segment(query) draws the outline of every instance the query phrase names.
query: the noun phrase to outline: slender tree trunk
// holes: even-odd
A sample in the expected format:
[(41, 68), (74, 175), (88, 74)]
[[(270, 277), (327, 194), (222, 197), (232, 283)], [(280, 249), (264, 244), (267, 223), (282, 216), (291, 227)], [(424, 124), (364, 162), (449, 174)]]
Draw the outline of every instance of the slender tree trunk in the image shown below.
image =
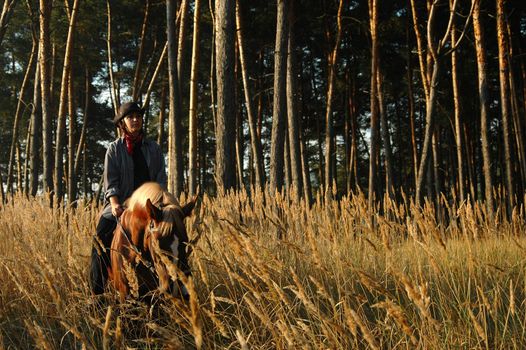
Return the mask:
[(305, 144), (305, 141), (302, 136), (303, 133), (299, 132), (300, 142), (300, 151), (302, 171), (303, 183), (304, 198), (306, 202), (310, 204), (312, 201), (312, 191), (310, 179), (310, 169), (309, 165), (307, 152)]
[(234, 188), (236, 183), (235, 148), (235, 113), (236, 113), (234, 92), (235, 88), (234, 73), (235, 51), (234, 43), (235, 35), (235, 0), (217, 0), (215, 3), (215, 39), (217, 94), (216, 151), (216, 179), (218, 191), (227, 190)]
[(3, 39), (7, 28), (8, 23), (12, 14), (12, 12), (16, 3), (16, 0), (4, 0), (4, 2), (0, 16), (0, 49), (1, 51)]
[[(26, 87), (29, 80), (29, 76), (32, 70), (35, 57), (38, 53), (37, 43), (33, 41), (32, 47), (30, 55), (20, 90), (14, 119), (12, 134), (12, 138), (9, 156), (7, 182), (6, 186), (8, 191), (13, 192), (12, 182), (13, 180), (13, 173), (14, 159), (16, 146), (18, 142), (18, 135), (20, 120), (22, 112), (22, 104), (23, 104)], [(22, 190), (19, 187), (18, 190)]]
[[(144, 109), (148, 109), (153, 86), (159, 73), (160, 72), (162, 67), (165, 60), (168, 44), (169, 43), (165, 43), (165, 45), (162, 51), (157, 64), (154, 72), (149, 83), (147, 90), (145, 94), (142, 108)], [(146, 129), (146, 124), (145, 127)]]
[(28, 122), (28, 126), (26, 135), (25, 150), (24, 150), (26, 157), (25, 155), (24, 161), (22, 185), (24, 186), (19, 188), (23, 188), (23, 193), (26, 197), (28, 196), (29, 184), (29, 155), (31, 148), (31, 136), (33, 132), (32, 130), (33, 126), (32, 125), (32, 119), (30, 118)]
[(337, 15), (337, 30), (335, 42), (333, 49), (329, 57), (329, 73), (327, 86), (327, 102), (325, 114), (326, 127), (325, 134), (325, 143), (326, 147), (325, 152), (325, 187), (326, 193), (332, 187), (333, 175), (333, 169), (335, 162), (335, 154), (333, 138), (334, 138), (333, 129), (333, 110), (334, 88), (336, 76), (336, 67), (341, 39), (342, 25), (342, 14), (344, 1), (340, 0)]
[(108, 71), (110, 82), (110, 95), (112, 102), (113, 107), (115, 116), (118, 115), (118, 111), (120, 104), (120, 94), (118, 91), (117, 84), (114, 78), (113, 71), (113, 64), (111, 44), (111, 39), (112, 35), (111, 28), (111, 17), (112, 19), (111, 11), (110, 0), (107, 0), (106, 5), (107, 3), (107, 41), (106, 39), (107, 47), (108, 67)]
[(289, 150), (290, 157), (291, 175), (293, 191), (289, 191), (295, 194), (297, 202), (299, 201), (303, 191), (303, 185), (301, 160), (300, 143), (298, 120), (299, 118), (299, 104), (298, 97), (299, 91), (297, 81), (298, 72), (296, 62), (297, 58), (295, 42), (295, 28), (294, 24), (295, 4), (292, 0), (289, 15), (289, 34), (288, 43), (286, 89), (287, 99), (288, 135), (290, 149)]
[(485, 191), (485, 197), (488, 213), (493, 216), (494, 205), (493, 202), (493, 183), (491, 169), (490, 147), (489, 140), (488, 124), (489, 110), (489, 91), (487, 79), (487, 61), (483, 26), (481, 22), (480, 13), (480, 0), (473, 0), (475, 3), (473, 15), (473, 23), (477, 61), (478, 77), (478, 88), (480, 108), (481, 142)]
[(189, 119), (189, 174), (188, 179), (189, 195), (192, 196), (195, 194), (197, 188), (198, 180), (197, 176), (198, 172), (197, 163), (197, 145), (198, 141), (197, 136), (198, 127), (197, 122), (198, 121), (197, 114), (198, 94), (197, 96), (198, 77), (200, 30), (200, 0), (195, 0), (194, 8), (193, 31), (192, 58), (191, 66), (190, 83)]
[(182, 136), (181, 119), (182, 115), (180, 103), (176, 52), (177, 54), (177, 45), (175, 25), (175, 15), (176, 11), (175, 0), (166, 0), (167, 18), (168, 61), (169, 81), (169, 136), (168, 159), (168, 189), (178, 197), (183, 188), (183, 172), (182, 149)]
[(370, 116), (371, 134), (371, 144), (370, 149), (369, 172), (368, 199), (369, 208), (372, 209), (375, 201), (375, 197), (376, 187), (375, 180), (377, 169), (378, 143), (379, 124), (378, 115), (378, 106), (377, 91), (378, 87), (376, 78), (378, 73), (378, 51), (377, 28), (378, 19), (377, 12), (377, 0), (369, 0), (370, 31), (371, 33), (371, 71), (370, 106), (371, 112)]
[(65, 123), (67, 100), (66, 99), (71, 67), (71, 56), (73, 45), (74, 35), (78, 10), (78, 0), (75, 0), (73, 6), (66, 44), (63, 69), (59, 103), (58, 118), (56, 136), (55, 168), (54, 188), (56, 197), (60, 203), (62, 199), (63, 195), (63, 154), (65, 143)]
[(50, 57), (52, 57), (51, 53), (50, 36), (50, 25), (52, 5), (52, 0), (40, 0), (40, 14), (39, 18), (40, 26), (40, 55), (40, 67), (41, 81), (42, 114), (43, 126), (42, 130), (43, 134), (43, 180), (44, 184), (43, 191), (51, 191), (53, 188), (52, 165), (52, 135), (51, 112), (50, 106), (51, 102)]
[[(85, 102), (84, 108), (82, 126), (81, 132), (75, 155), (73, 172), (76, 177), (79, 173), (79, 167), (81, 154), (84, 147), (85, 142), (88, 123), (89, 110), (89, 106), (91, 99), (91, 76), (88, 67), (85, 67), (85, 84), (84, 95), (85, 93), (84, 104)], [(84, 196), (86, 193), (84, 190)]]
[(157, 142), (160, 146), (162, 150), (163, 149), (164, 137), (165, 137), (164, 132), (165, 116), (166, 102), (166, 84), (163, 82), (161, 90), (160, 104), (159, 111), (158, 124), (159, 122), (158, 129), (158, 135)]
[(386, 191), (390, 198), (394, 198), (394, 190), (395, 186), (394, 182), (392, 166), (393, 162), (392, 157), (392, 153), (391, 140), (388, 121), (387, 118), (387, 113), (385, 109), (385, 104), (383, 90), (382, 88), (383, 84), (383, 75), (378, 67), (377, 74), (377, 80), (376, 78), (377, 85), (378, 103), (380, 119), (381, 128), (381, 132), (382, 142), (384, 146), (384, 157), (386, 177)]
[(504, 144), (505, 181), (508, 215), (511, 215), (511, 210), (514, 204), (514, 197), (515, 193), (512, 178), (511, 154), (510, 135), (509, 96), (510, 92), (508, 76), (509, 64), (507, 56), (509, 51), (506, 32), (504, 0), (497, 0), (496, 4), (497, 10), (497, 35), (498, 41), (499, 63), (500, 98), (500, 103), (502, 118), (502, 128)]
[(67, 187), (68, 201), (70, 205), (76, 200), (77, 184), (76, 180), (77, 176), (75, 169), (75, 151), (76, 129), (76, 115), (75, 94), (73, 73), (70, 69), (68, 88), (68, 106), (69, 122), (68, 129), (69, 127), (68, 142), (68, 176)]
[[(459, 89), (458, 70), (457, 66), (458, 66), (457, 52), (453, 50), (451, 57), (451, 73), (453, 96), (454, 115), (455, 125), (455, 137), (457, 161), (457, 169), (459, 198), (462, 203), (465, 199), (465, 191), (464, 168), (462, 136), (461, 106), (460, 102)], [(455, 23), (453, 22), (451, 33), (451, 41), (456, 43), (457, 37)]]
[[(31, 126), (32, 124), (31, 133), (30, 164), (30, 180), (29, 191), (33, 197), (35, 196), (38, 190), (38, 181), (40, 161), (40, 157), (39, 150), (41, 146), (42, 126), (41, 104), (40, 85), (40, 64), (37, 63), (35, 73), (33, 95), (33, 102), (31, 116)], [(40, 61), (40, 57), (38, 57), (38, 61)]]
[(288, 28), (288, 0), (277, 0), (277, 7), (276, 38), (275, 44), (274, 65), (274, 84), (273, 109), (271, 146), (270, 161), (270, 188), (271, 194), (281, 191), (283, 186), (284, 148), (285, 140), (286, 118), (286, 68), (287, 50)]
[[(188, 17), (189, 9), (189, 0), (181, 0), (181, 2), (178, 16), (180, 17), (178, 42), (177, 61), (177, 66), (179, 89), (179, 93), (181, 94), (183, 90), (182, 82), (186, 81), (185, 75), (186, 63), (187, 62), (186, 55), (186, 40), (188, 28), (189, 16)], [(182, 99), (181, 95), (179, 98)]]
[(240, 5), (239, 0), (236, 0), (236, 7), (237, 40), (239, 51), (239, 57), (241, 68), (246, 109), (247, 113), (250, 135), (251, 152), (252, 156), (253, 166), (255, 174), (255, 186), (259, 189), (263, 189), (265, 182), (265, 177), (262, 151), (261, 140), (257, 133), (257, 121), (254, 112), (251, 90), (250, 88), (245, 53), (245, 46), (244, 39)]
[(132, 88), (132, 97), (134, 101), (138, 101), (140, 92), (139, 87), (139, 78), (142, 64), (143, 56), (144, 45), (149, 13), (150, 1), (146, 0), (143, 21), (141, 29), (141, 34), (137, 60)]

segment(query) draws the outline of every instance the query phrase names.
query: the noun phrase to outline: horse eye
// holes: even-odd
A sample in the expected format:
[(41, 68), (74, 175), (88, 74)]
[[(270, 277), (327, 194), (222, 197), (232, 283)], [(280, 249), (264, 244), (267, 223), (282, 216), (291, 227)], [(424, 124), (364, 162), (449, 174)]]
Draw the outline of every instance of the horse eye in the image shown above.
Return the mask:
[(150, 229), (153, 229), (154, 228), (154, 224), (153, 220), (151, 221), (150, 222)]

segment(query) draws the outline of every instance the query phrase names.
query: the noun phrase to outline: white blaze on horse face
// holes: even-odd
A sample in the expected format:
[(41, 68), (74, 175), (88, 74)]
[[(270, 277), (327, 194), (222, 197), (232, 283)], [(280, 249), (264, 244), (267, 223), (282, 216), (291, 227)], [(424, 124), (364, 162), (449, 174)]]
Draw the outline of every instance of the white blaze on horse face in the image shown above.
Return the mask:
[(176, 237), (174, 237), (174, 240), (170, 246), (170, 247), (172, 254), (173, 258), (173, 262), (177, 262), (178, 258), (178, 253), (179, 239)]

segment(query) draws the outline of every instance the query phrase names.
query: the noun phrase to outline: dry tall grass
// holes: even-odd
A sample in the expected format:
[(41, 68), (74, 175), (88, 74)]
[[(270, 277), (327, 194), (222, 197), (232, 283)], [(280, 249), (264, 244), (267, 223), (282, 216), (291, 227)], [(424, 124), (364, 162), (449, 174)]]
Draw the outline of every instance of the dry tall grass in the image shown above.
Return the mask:
[(526, 347), (526, 249), (524, 209), (516, 210), (511, 221), (502, 220), (498, 215), (491, 221), (480, 206), (463, 205), (449, 207), (440, 214), (449, 217), (448, 224), (436, 224), (436, 214), (429, 204), (423, 211), (416, 211), (406, 205), (384, 200), (382, 212), (368, 213), (365, 197), (359, 195), (339, 201), (318, 201), (309, 209), (304, 203), (294, 204), (284, 198), (258, 194), (250, 198), (242, 192), (215, 198), (203, 197), (196, 214), (187, 222), (191, 238), (200, 237), (194, 244), (191, 259), (193, 278), (187, 282), (191, 295), (191, 301), (185, 304), (177, 299), (160, 298), (152, 308), (134, 301), (118, 304), (115, 292), (109, 291), (105, 303), (97, 304), (89, 294), (87, 280), (91, 240), (97, 213), (96, 208), (81, 205), (75, 210), (49, 209), (44, 198), (27, 200), (19, 195), (0, 211), (0, 348), (75, 348), (98, 349), (123, 348), (201, 348), (268, 349), (299, 348), (314, 349), (391, 348), (422, 349), (460, 348), (522, 349)]

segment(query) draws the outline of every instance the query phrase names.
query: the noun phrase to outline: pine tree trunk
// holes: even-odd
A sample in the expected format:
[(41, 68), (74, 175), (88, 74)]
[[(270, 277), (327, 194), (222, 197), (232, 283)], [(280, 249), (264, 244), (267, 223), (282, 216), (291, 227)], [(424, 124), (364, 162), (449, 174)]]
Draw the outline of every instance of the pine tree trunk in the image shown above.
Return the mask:
[(333, 110), (334, 88), (336, 76), (336, 67), (341, 39), (342, 25), (343, 0), (340, 0), (337, 15), (337, 30), (335, 42), (333, 49), (329, 56), (328, 69), (329, 73), (327, 87), (327, 102), (325, 114), (326, 127), (325, 134), (325, 183), (325, 187), (326, 193), (332, 187), (333, 177), (333, 169), (335, 162), (335, 154), (333, 138), (334, 138), (333, 127), (333, 116), (332, 118)]
[(250, 87), (245, 54), (245, 47), (240, 5), (238, 0), (236, 0), (236, 7), (237, 40), (239, 51), (239, 57), (241, 68), (245, 101), (245, 105), (247, 113), (250, 135), (251, 152), (252, 156), (253, 166), (255, 174), (255, 186), (259, 189), (263, 189), (265, 182), (265, 177), (262, 151), (261, 140), (257, 132), (257, 122), (253, 107), (252, 96)]
[(17, 1), (15, 0), (4, 0), (4, 2), (0, 16), (0, 51), (1, 51), (3, 39), (7, 28), (7, 25), (9, 21), (12, 14), (12, 12)]
[[(455, 138), (457, 161), (457, 174), (458, 178), (457, 181), (460, 201), (463, 202), (465, 198), (464, 162), (463, 157), (462, 132), (461, 109), (459, 91), (457, 51), (453, 51), (451, 57), (451, 73), (453, 97), (455, 128)], [(456, 28), (453, 22), (451, 33), (451, 41), (456, 43), (457, 39)]]
[(381, 72), (378, 67), (377, 74), (377, 85), (378, 103), (380, 119), (381, 128), (381, 132), (382, 142), (384, 146), (384, 160), (385, 164), (386, 184), (386, 191), (390, 198), (394, 198), (394, 190), (395, 186), (394, 182), (392, 166), (393, 162), (392, 157), (392, 153), (391, 140), (385, 106), (385, 104), (382, 86), (383, 86), (383, 77)]
[(293, 190), (289, 192), (296, 194), (295, 200), (299, 201), (303, 191), (303, 185), (300, 148), (300, 142), (298, 121), (299, 117), (299, 104), (298, 97), (299, 91), (297, 81), (297, 57), (295, 43), (295, 26), (293, 25), (295, 20), (294, 13), (294, 2), (291, 2), (291, 6), (289, 14), (289, 34), (288, 43), (287, 66), (287, 75), (286, 82), (288, 129), (289, 148), (291, 172), (292, 184)]
[(189, 195), (193, 196), (196, 191), (198, 182), (197, 153), (197, 142), (198, 144), (197, 133), (198, 128), (197, 121), (197, 112), (198, 94), (197, 96), (198, 78), (200, 32), (200, 0), (195, 0), (194, 8), (193, 31), (192, 58), (191, 66), (190, 83), (189, 121), (189, 171), (188, 179)]
[[(82, 127), (80, 135), (79, 140), (75, 154), (73, 173), (74, 173), (76, 177), (79, 173), (79, 169), (80, 159), (82, 151), (85, 147), (85, 142), (87, 129), (87, 125), (89, 112), (89, 106), (91, 98), (91, 76), (88, 67), (85, 67), (85, 79), (84, 100), (85, 104), (84, 107), (83, 116)], [(84, 196), (86, 193), (84, 190)]]
[[(30, 157), (30, 176), (29, 193), (33, 196), (35, 196), (38, 190), (38, 181), (40, 161), (40, 153), (42, 130), (41, 99), (40, 90), (40, 64), (37, 63), (35, 73), (33, 95), (33, 102), (31, 114), (31, 145), (29, 157)], [(38, 61), (40, 61), (40, 57), (38, 57)]]
[(186, 66), (186, 40), (188, 27), (189, 17), (188, 15), (189, 11), (189, 0), (181, 0), (178, 16), (180, 19), (178, 35), (177, 58), (177, 68), (179, 88), (180, 97), (178, 98), (182, 99), (182, 95), (183, 87), (182, 82), (186, 81), (186, 74), (185, 70)]
[(378, 19), (377, 14), (377, 0), (369, 0), (370, 31), (371, 33), (371, 54), (370, 105), (371, 144), (370, 148), (369, 171), (368, 194), (368, 200), (369, 208), (372, 209), (375, 201), (376, 186), (375, 181), (377, 170), (378, 142), (379, 125), (378, 115), (377, 82), (376, 78), (378, 73), (378, 51), (377, 28)]
[(168, 61), (169, 83), (169, 125), (168, 168), (168, 190), (178, 197), (183, 188), (183, 173), (182, 150), (182, 135), (181, 120), (182, 114), (181, 110), (177, 66), (177, 42), (175, 26), (175, 13), (176, 11), (175, 0), (166, 0), (167, 19)]
[(509, 63), (507, 57), (509, 53), (506, 32), (504, 0), (497, 0), (497, 35), (498, 41), (499, 63), (500, 98), (500, 103), (502, 118), (502, 128), (504, 144), (505, 185), (506, 192), (508, 215), (511, 215), (511, 211), (513, 207), (514, 203), (513, 199), (515, 195), (512, 178), (511, 154), (510, 135), (509, 95), (510, 91), (508, 77)]
[(73, 45), (73, 41), (78, 10), (78, 4), (79, 0), (75, 0), (73, 6), (68, 32), (64, 57), (64, 62), (61, 85), (56, 136), (55, 166), (54, 189), (56, 197), (60, 203), (63, 196), (63, 155), (65, 143), (65, 123), (67, 100), (67, 92), (69, 81), (71, 66), (71, 56)]
[(40, 81), (41, 85), (42, 113), (43, 128), (42, 126), (43, 138), (43, 189), (45, 192), (53, 190), (52, 163), (52, 147), (51, 100), (51, 79), (50, 60), (51, 56), (50, 31), (51, 12), (52, 6), (52, 0), (40, 0), (40, 14), (39, 18), (40, 26), (40, 71), (41, 77)]
[(160, 105), (159, 109), (158, 126), (158, 133), (157, 142), (161, 148), (162, 149), (163, 149), (164, 137), (165, 139), (164, 130), (165, 119), (166, 99), (166, 85), (164, 81), (163, 82), (161, 89)]
[(487, 61), (483, 27), (480, 16), (480, 1), (474, 0), (475, 4), (473, 14), (473, 23), (477, 61), (478, 79), (478, 88), (480, 108), (481, 140), (485, 193), (485, 197), (487, 209), (491, 216), (493, 215), (494, 206), (493, 201), (493, 183), (491, 169), (491, 164), (488, 123), (489, 113), (489, 94), (487, 78)]
[(286, 118), (286, 67), (287, 51), (288, 29), (288, 0), (277, 0), (277, 15), (276, 34), (274, 62), (274, 84), (273, 109), (271, 146), (270, 161), (270, 191), (273, 195), (276, 191), (281, 192), (283, 185), (284, 149), (285, 140)]
[(70, 69), (68, 88), (68, 106), (69, 122), (68, 129), (69, 127), (68, 142), (68, 175), (67, 188), (68, 200), (69, 204), (73, 203), (76, 199), (77, 186), (76, 179), (77, 175), (75, 169), (75, 151), (76, 129), (76, 118), (75, 91), (74, 87), (73, 74)]
[(110, 91), (110, 95), (114, 111), (115, 116), (118, 115), (118, 111), (120, 104), (120, 94), (118, 90), (117, 83), (114, 78), (113, 71), (113, 64), (111, 44), (111, 39), (112, 35), (111, 28), (111, 21), (112, 17), (111, 12), (110, 0), (107, 0), (107, 36), (106, 40), (107, 46), (108, 68), (108, 72), (110, 85), (109, 87)]
[(216, 179), (218, 191), (233, 189), (236, 183), (235, 146), (235, 114), (236, 114), (234, 90), (235, 90), (234, 72), (235, 52), (235, 0), (216, 0), (215, 5), (215, 50), (216, 56), (215, 61), (217, 85), (216, 145)]

